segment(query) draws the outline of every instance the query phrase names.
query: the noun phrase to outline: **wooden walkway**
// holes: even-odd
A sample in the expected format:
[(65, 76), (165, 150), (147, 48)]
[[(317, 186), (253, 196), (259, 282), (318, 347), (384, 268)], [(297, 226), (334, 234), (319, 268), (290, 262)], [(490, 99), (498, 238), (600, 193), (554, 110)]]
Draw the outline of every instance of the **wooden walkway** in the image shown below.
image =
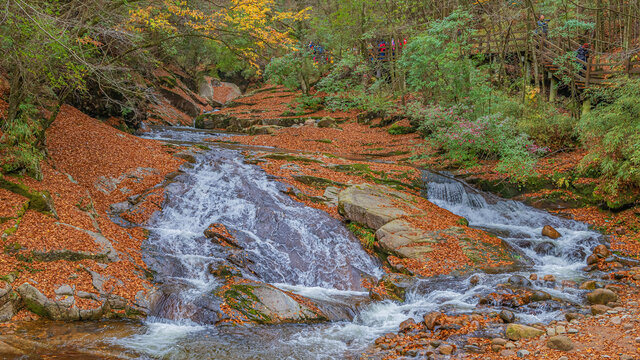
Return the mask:
[(531, 54), (535, 53), (537, 62), (556, 78), (569, 77), (575, 82), (577, 89), (583, 89), (595, 86), (609, 86), (613, 84), (613, 79), (624, 75), (631, 76), (640, 74), (640, 59), (636, 54), (630, 55), (614, 53), (597, 53), (591, 52), (586, 62), (576, 58), (575, 53), (581, 44), (570, 38), (550, 38), (525, 30), (514, 30), (510, 29), (506, 31), (487, 31), (482, 35), (475, 35), (471, 37), (472, 54), (497, 55), (505, 55), (509, 53)]

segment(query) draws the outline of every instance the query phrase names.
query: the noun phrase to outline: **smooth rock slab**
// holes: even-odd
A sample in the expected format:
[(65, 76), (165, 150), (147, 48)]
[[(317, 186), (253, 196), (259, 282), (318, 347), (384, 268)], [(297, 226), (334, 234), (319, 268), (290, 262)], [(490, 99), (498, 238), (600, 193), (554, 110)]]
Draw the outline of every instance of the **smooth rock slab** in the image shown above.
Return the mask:
[(397, 202), (402, 201), (406, 202), (409, 208), (414, 208), (418, 213), (419, 209), (412, 205), (408, 204), (409, 196), (405, 194), (386, 187), (367, 184), (358, 184), (350, 187), (340, 192), (338, 196), (338, 208), (340, 213), (350, 220), (364, 225), (376, 231), (388, 223), (401, 217), (411, 215), (399, 206)]

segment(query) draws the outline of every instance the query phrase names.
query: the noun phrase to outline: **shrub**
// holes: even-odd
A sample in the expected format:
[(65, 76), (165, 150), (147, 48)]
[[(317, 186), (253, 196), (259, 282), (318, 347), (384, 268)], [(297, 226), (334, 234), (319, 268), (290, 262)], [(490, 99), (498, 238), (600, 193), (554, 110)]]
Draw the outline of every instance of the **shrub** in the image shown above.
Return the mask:
[(618, 208), (637, 201), (640, 184), (640, 101), (640, 81), (633, 80), (620, 87), (616, 91), (616, 100), (609, 104), (603, 103), (587, 114), (583, 115), (578, 124), (580, 138), (589, 152), (581, 164), (582, 169), (595, 169), (601, 173), (601, 181), (595, 192), (612, 208)]
[(292, 52), (284, 56), (272, 59), (265, 69), (265, 75), (266, 79), (271, 81), (276, 84), (284, 86), (292, 90), (302, 89), (303, 93), (308, 94), (312, 83), (320, 77), (321, 71), (318, 64), (313, 61), (312, 55), (304, 46), (302, 50)]

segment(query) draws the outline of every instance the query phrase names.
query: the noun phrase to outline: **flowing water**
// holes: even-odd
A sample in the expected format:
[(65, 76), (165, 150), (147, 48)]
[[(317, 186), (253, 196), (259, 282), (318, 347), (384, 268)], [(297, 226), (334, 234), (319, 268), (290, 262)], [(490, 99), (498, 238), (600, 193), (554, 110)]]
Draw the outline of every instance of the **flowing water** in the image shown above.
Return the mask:
[[(475, 190), (463, 183), (449, 177), (425, 172), (425, 196), (439, 206), (468, 219), (471, 226), (483, 229), (499, 236), (520, 252), (527, 261), (515, 272), (496, 274), (477, 273), (478, 282), (471, 285), (469, 279), (444, 276), (419, 281), (408, 291), (405, 303), (364, 301), (368, 294), (360, 286), (363, 276), (381, 277), (383, 273), (377, 260), (371, 258), (341, 222), (318, 210), (304, 206), (283, 193), (286, 187), (254, 165), (246, 164), (240, 151), (216, 147), (197, 156), (197, 163), (190, 167), (167, 188), (167, 200), (162, 212), (156, 215), (149, 226), (150, 236), (144, 247), (147, 264), (156, 271), (163, 295), (162, 299), (142, 326), (131, 325), (128, 335), (109, 337), (106, 341), (126, 354), (142, 358), (196, 359), (354, 359), (381, 334), (397, 331), (399, 323), (409, 318), (419, 319), (427, 312), (436, 310), (451, 313), (468, 313), (478, 310), (478, 295), (488, 294), (514, 274), (553, 274), (559, 279), (581, 280), (586, 256), (602, 237), (581, 223), (560, 218), (513, 201), (507, 201)], [(348, 309), (348, 319), (321, 324), (236, 327), (213, 325), (217, 319), (216, 310), (219, 300), (211, 294), (223, 283), (208, 272), (209, 267), (233, 261), (238, 253), (214, 244), (203, 236), (203, 231), (212, 223), (222, 223), (235, 235), (242, 249), (242, 261), (251, 265), (242, 270), (245, 277), (262, 281), (321, 302)], [(521, 307), (516, 314), (523, 322), (544, 322), (560, 317), (565, 302), (550, 301), (541, 306)], [(160, 129), (146, 136), (176, 142), (197, 143), (213, 135), (186, 129)], [(580, 290), (553, 288), (535, 281), (530, 287), (543, 290), (570, 303), (580, 303)], [(564, 236), (557, 240), (541, 237), (541, 229), (550, 224)]]

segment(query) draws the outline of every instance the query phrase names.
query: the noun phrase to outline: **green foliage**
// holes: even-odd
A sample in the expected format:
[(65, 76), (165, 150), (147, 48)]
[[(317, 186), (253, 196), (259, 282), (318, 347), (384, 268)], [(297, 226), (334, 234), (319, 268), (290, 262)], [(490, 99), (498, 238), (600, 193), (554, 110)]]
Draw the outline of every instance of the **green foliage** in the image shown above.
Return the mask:
[(387, 132), (392, 135), (399, 135), (412, 133), (416, 131), (415, 127), (409, 126), (402, 126), (395, 122), (392, 126), (391, 125), (387, 131)]
[(376, 241), (375, 234), (373, 230), (366, 227), (358, 223), (351, 222), (347, 224), (347, 227), (367, 248), (373, 248)]
[(596, 191), (608, 202), (610, 207), (616, 208), (632, 202), (638, 199), (638, 190), (640, 186), (640, 100), (640, 80), (629, 80), (615, 91), (616, 99), (611, 104), (603, 103), (590, 112), (582, 116), (578, 124), (580, 138), (589, 152), (581, 164), (583, 169), (593, 168), (599, 171), (601, 175), (601, 182)]
[(19, 106), (19, 117), (6, 122), (3, 139), (0, 143), (0, 160), (2, 164), (2, 172), (7, 173), (12, 173), (25, 172), (29, 175), (37, 179), (41, 179), (40, 162), (44, 157), (41, 151), (35, 146), (35, 142), (39, 128), (39, 124), (36, 120), (38, 113), (34, 105), (28, 103), (24, 103)]
[(470, 34), (469, 29), (470, 13), (457, 11), (447, 18), (431, 22), (427, 30), (409, 41), (404, 50), (399, 64), (406, 72), (406, 81), (410, 90), (422, 93), (425, 103), (434, 99), (441, 104), (450, 105), (458, 103), (473, 103), (478, 110), (488, 103), (490, 91), (486, 75), (468, 55), (469, 46), (467, 40)]
[(304, 50), (296, 51), (280, 57), (272, 59), (265, 69), (265, 78), (273, 83), (284, 86), (291, 90), (296, 90), (301, 89), (303, 93), (308, 94), (312, 82), (320, 77), (321, 73), (320, 66), (313, 61), (312, 55), (305, 47)]

